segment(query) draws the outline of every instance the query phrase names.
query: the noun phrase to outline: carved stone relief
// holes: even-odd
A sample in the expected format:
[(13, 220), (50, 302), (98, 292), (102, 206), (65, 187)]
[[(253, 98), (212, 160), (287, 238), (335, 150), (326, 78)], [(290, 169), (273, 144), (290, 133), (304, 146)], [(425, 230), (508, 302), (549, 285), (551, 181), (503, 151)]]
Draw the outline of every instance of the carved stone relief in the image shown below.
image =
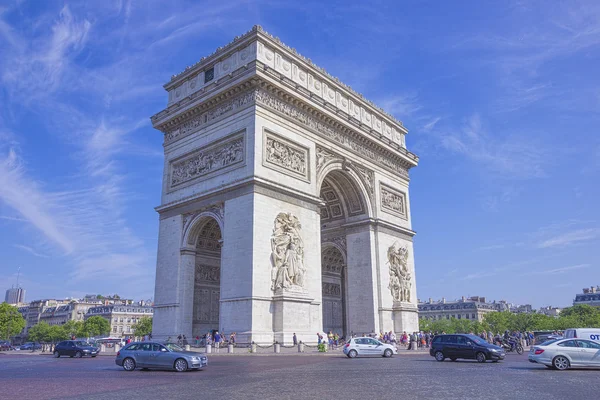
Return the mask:
[(327, 273), (335, 274), (339, 275), (342, 271), (345, 264), (344, 258), (340, 252), (335, 246), (329, 246), (322, 250), (321, 262), (322, 272)]
[(216, 283), (220, 283), (220, 267), (216, 266), (205, 265), (200, 263), (196, 263), (195, 284)]
[(199, 178), (207, 175), (213, 172), (244, 162), (244, 135), (239, 135), (224, 142), (214, 143), (194, 151), (180, 159), (171, 162), (170, 185), (172, 189), (182, 184)]
[(334, 283), (324, 282), (322, 284), (322, 292), (323, 296), (340, 297), (341, 297), (341, 286), (342, 285)]
[(404, 193), (394, 190), (383, 185), (380, 185), (381, 205), (383, 210), (400, 216), (403, 218), (407, 218), (406, 201), (406, 197)]
[(275, 169), (290, 175), (307, 181), (309, 180), (308, 167), (308, 149), (284, 139), (265, 132), (264, 141), (263, 164), (267, 167)]
[(271, 273), (272, 285), (271, 287), (273, 291), (281, 290), (286, 291), (298, 291), (303, 292), (306, 270), (304, 266), (304, 247), (301, 235), (301, 225), (297, 217), (289, 213), (279, 213), (275, 220), (271, 243), (272, 248), (271, 259), (272, 270)]
[(271, 94), (263, 90), (257, 90), (255, 99), (257, 103), (266, 106), (287, 116), (302, 124), (323, 134), (324, 136), (346, 148), (351, 150), (370, 160), (383, 166), (408, 179), (408, 172), (407, 167), (400, 162), (385, 155), (356, 138), (330, 126), (296, 107), (283, 101)]
[(364, 182), (369, 192), (371, 198), (375, 191), (374, 187), (375, 187), (374, 179), (375, 180), (374, 176), (374, 172), (364, 167), (358, 165), (354, 165), (355, 169), (358, 171)]
[(319, 146), (316, 146), (316, 157), (317, 175), (321, 173), (322, 168), (330, 161), (340, 157), (326, 149), (323, 148)]
[(392, 245), (388, 250), (388, 257), (390, 281), (388, 288), (390, 289), (394, 301), (409, 302), (411, 301), (411, 295), (412, 277), (408, 268), (408, 249), (400, 247), (397, 250), (396, 245)]

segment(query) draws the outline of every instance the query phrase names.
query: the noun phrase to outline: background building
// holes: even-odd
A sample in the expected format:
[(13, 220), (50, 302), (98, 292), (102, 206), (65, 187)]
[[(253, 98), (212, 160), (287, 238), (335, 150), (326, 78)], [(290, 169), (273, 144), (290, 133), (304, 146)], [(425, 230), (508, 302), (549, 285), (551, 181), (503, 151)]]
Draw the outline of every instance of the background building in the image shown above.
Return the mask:
[(136, 323), (143, 317), (153, 317), (153, 307), (146, 305), (143, 301), (136, 304), (118, 305), (118, 304), (98, 306), (89, 308), (85, 316), (85, 320), (93, 316), (100, 316), (108, 320), (110, 324), (110, 337), (121, 337), (133, 335), (133, 330), (132, 326)]
[(538, 313), (554, 317), (558, 317), (560, 313), (562, 310), (562, 308), (549, 306), (547, 306), (539, 309)]
[(486, 314), (491, 312), (506, 311), (510, 309), (508, 304), (504, 301), (487, 303), (485, 297), (475, 296), (468, 298), (463, 297), (459, 300), (447, 302), (445, 298), (439, 301), (435, 302), (430, 298), (428, 302), (419, 302), (418, 306), (419, 314), (419, 318), (423, 318), (433, 320), (450, 319), (452, 318), (474, 320), (481, 322)]
[(583, 293), (577, 294), (573, 304), (574, 305), (586, 304), (587, 305), (600, 307), (600, 286), (593, 287), (588, 288), (583, 288)]
[(22, 287), (19, 287), (15, 288), (11, 288), (6, 291), (5, 298), (5, 302), (6, 302), (13, 305), (26, 302), (25, 301), (25, 289), (21, 288)]

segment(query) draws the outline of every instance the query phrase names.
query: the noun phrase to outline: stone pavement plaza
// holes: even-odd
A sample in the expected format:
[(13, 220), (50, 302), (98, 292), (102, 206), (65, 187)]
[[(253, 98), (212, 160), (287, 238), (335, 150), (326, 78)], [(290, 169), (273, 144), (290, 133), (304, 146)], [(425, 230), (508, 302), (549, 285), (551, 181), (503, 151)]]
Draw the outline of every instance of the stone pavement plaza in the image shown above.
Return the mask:
[(127, 398), (162, 399), (176, 398), (263, 399), (356, 399), (365, 400), (378, 398), (429, 399), (595, 399), (600, 391), (599, 370), (571, 370), (560, 372), (529, 363), (526, 355), (509, 354), (504, 362), (480, 364), (471, 361), (439, 363), (423, 352), (404, 352), (390, 359), (378, 358), (360, 358), (351, 360), (341, 355), (329, 355), (311, 354), (303, 356), (285, 355), (258, 356), (250, 355), (222, 355), (209, 357), (209, 365), (205, 370), (182, 373), (167, 371), (142, 371), (126, 372), (114, 364), (113, 356), (77, 359), (13, 353), (0, 353), (0, 385), (3, 399), (104, 399)]

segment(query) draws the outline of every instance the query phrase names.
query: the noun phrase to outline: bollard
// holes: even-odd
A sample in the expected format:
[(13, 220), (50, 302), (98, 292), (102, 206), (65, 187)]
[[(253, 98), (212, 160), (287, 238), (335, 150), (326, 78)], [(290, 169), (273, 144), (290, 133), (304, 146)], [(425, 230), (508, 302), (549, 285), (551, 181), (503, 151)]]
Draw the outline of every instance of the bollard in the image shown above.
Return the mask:
[(252, 341), (251, 348), (251, 353), (256, 353), (257, 351), (257, 345), (253, 342)]
[(304, 351), (304, 343), (302, 342), (301, 341), (298, 345), (298, 351), (299, 353), (303, 353)]
[(100, 347), (100, 352), (104, 352), (106, 351), (106, 347), (105, 344), (101, 344)]
[(280, 353), (280, 345), (279, 343), (275, 343), (274, 346), (274, 352), (276, 353)]
[(207, 344), (205, 349), (205, 353), (209, 354), (210, 353), (212, 352), (212, 346), (209, 344)]
[(185, 349), (186, 351), (190, 351), (191, 349), (190, 345), (188, 344), (189, 345), (185, 345)]
[(229, 344), (228, 347), (228, 353), (232, 353), (234, 352), (234, 348), (233, 344)]
[(114, 349), (115, 349), (115, 353), (119, 352), (120, 348), (120, 345), (119, 344), (115, 344)]

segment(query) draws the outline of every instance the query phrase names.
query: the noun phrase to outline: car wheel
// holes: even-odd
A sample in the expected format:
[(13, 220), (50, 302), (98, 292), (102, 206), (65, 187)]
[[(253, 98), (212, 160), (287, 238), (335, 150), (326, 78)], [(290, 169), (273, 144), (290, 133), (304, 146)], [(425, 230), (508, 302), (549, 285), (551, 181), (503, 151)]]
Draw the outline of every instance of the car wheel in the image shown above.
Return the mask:
[(560, 370), (564, 370), (568, 369), (570, 365), (569, 361), (566, 357), (562, 356), (556, 356), (553, 361), (553, 365), (556, 369)]
[(393, 353), (391, 349), (386, 349), (383, 354), (383, 356), (387, 358), (392, 357)]
[(82, 353), (79, 351), (78, 350), (75, 354), (76, 359), (77, 358), (81, 358), (82, 357)]
[(350, 350), (348, 354), (348, 355), (349, 358), (353, 358), (357, 357), (358, 354), (356, 350)]
[(435, 359), (440, 362), (443, 362), (445, 359), (445, 357), (441, 351), (437, 351), (435, 354)]
[(188, 369), (188, 365), (187, 361), (181, 358), (175, 361), (174, 367), (177, 372), (184, 372)]
[(482, 363), (486, 362), (486, 356), (483, 352), (479, 352), (476, 354), (476, 358), (477, 362)]
[(54, 358), (58, 358), (60, 357), (60, 353), (58, 351), (54, 351), (54, 352), (53, 354)]
[(136, 365), (135, 361), (131, 358), (125, 358), (123, 362), (123, 366), (124, 370), (128, 371), (132, 371), (135, 370), (136, 366)]

